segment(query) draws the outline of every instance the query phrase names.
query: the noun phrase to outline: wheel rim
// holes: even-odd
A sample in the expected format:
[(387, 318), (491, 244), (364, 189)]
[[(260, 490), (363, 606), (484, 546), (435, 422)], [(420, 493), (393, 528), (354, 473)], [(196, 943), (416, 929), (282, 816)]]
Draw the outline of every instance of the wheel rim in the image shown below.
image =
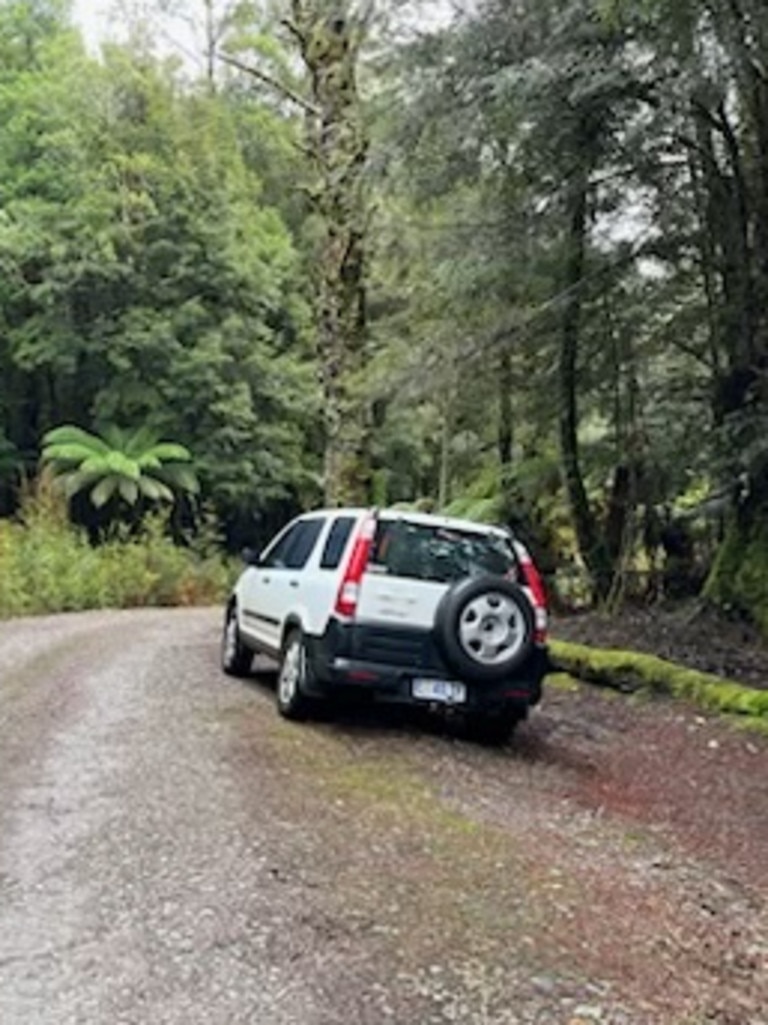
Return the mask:
[(299, 688), (303, 667), (303, 649), (299, 641), (294, 640), (289, 642), (285, 652), (280, 670), (278, 685), (278, 693), (281, 704), (285, 706), (290, 705), (299, 693)]
[(238, 648), (238, 631), (236, 617), (233, 611), (228, 618), (224, 634), (223, 656), (225, 665), (231, 665), (236, 659)]
[(499, 592), (486, 592), (469, 601), (462, 611), (459, 620), (459, 641), (466, 654), (475, 661), (486, 666), (500, 665), (514, 657), (525, 643), (526, 624), (518, 603), (508, 596)]

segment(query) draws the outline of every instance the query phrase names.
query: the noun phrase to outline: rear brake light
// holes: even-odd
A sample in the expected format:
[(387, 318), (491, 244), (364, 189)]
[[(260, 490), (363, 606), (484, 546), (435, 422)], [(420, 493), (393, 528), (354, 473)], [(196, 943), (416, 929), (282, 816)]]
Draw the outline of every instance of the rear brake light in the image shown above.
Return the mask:
[(362, 578), (369, 559), (370, 551), (375, 532), (376, 520), (373, 515), (369, 515), (362, 522), (352, 548), (340, 585), (335, 605), (335, 610), (338, 615), (345, 618), (353, 618), (356, 612)]
[(526, 549), (518, 542), (517, 547), (520, 566), (524, 580), (523, 581), (530, 593), (534, 611), (535, 620), (534, 639), (536, 643), (542, 644), (546, 643), (548, 621), (546, 592), (542, 578)]

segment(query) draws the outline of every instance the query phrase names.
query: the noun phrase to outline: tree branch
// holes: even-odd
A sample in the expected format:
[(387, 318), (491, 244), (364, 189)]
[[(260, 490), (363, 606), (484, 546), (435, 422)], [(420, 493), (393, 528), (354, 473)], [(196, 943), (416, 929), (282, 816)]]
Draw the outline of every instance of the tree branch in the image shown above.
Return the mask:
[(721, 103), (718, 106), (718, 114), (716, 114), (704, 103), (695, 96), (691, 98), (691, 104), (700, 117), (721, 134), (725, 136), (726, 130), (723, 120), (721, 120), (723, 108)]
[(304, 97), (274, 77), (254, 66), (241, 61), (230, 54), (220, 51), (216, 51), (217, 58), (226, 64), (256, 79), (269, 87), (313, 116), (319, 116), (320, 112), (317, 107)]
[(306, 39), (304, 35), (300, 30), (294, 21), (288, 18), (283, 18), (280, 22), (299, 44), (300, 50), (303, 54), (306, 44)]

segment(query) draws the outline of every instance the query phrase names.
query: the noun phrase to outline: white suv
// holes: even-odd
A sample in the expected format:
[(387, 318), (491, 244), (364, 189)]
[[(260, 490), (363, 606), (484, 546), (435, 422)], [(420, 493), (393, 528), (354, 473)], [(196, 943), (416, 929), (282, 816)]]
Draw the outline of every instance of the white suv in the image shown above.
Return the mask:
[(247, 566), (228, 601), (222, 645), (222, 667), (229, 675), (247, 675), (256, 651), (278, 659), (277, 707), (283, 717), (305, 719), (318, 699), (337, 693), (369, 693), (385, 701), (462, 711), (474, 735), (501, 743), (541, 696), (541, 684), (548, 667), (546, 648), (547, 611), (542, 581), (526, 549), (507, 530), (456, 519), (394, 510), (340, 509), (311, 512), (290, 522), (258, 557), (246, 551)]

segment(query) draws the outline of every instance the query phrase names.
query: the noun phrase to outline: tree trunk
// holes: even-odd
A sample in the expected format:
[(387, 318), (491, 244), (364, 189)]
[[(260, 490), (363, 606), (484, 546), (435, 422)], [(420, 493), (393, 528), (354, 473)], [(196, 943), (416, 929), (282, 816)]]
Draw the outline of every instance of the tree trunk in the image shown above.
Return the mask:
[(345, 3), (328, 4), (326, 0), (292, 0), (291, 30), (298, 41), (310, 78), (314, 112), (308, 116), (308, 149), (316, 178), (310, 193), (323, 229), (316, 273), (316, 296), (319, 360), (324, 402), (325, 440), (325, 498), (328, 505), (361, 504), (369, 501), (371, 489), (368, 421), (361, 380), (366, 341), (366, 237), (368, 210), (365, 170), (368, 143), (360, 112), (356, 76), (360, 26)]
[(451, 424), (450, 407), (446, 404), (442, 416), (440, 452), (440, 465), (438, 491), (438, 508), (441, 510), (445, 508), (450, 500), (450, 468)]
[(730, 516), (725, 535), (704, 590), (705, 595), (718, 604), (742, 614), (756, 624), (768, 639), (768, 487), (765, 481), (746, 500), (737, 504)]
[(505, 352), (501, 355), (499, 370), (499, 416), (498, 449), (502, 475), (502, 479), (505, 480), (511, 467), (513, 454), (513, 419), (512, 398), (513, 378), (511, 353)]
[(216, 54), (218, 42), (218, 36), (213, 7), (213, 0), (204, 0), (205, 20), (205, 51), (206, 81), (209, 92), (213, 94), (215, 90), (215, 76)]
[[(755, 348), (755, 303), (752, 276), (750, 241), (750, 202), (743, 169), (739, 145), (723, 109), (716, 116), (694, 104), (694, 115), (703, 179), (708, 198), (707, 218), (722, 285), (722, 335), (734, 380), (740, 378), (739, 368), (751, 367)], [(717, 149), (724, 147), (729, 164), (722, 168)]]
[(594, 516), (588, 500), (580, 465), (578, 434), (577, 373), (582, 301), (581, 292), (584, 271), (587, 227), (588, 175), (583, 168), (574, 178), (569, 201), (566, 261), (564, 279), (565, 298), (561, 324), (560, 369), (560, 439), (562, 470), (580, 553), (591, 579), (595, 594), (602, 601), (610, 591), (612, 569), (606, 548), (599, 536)]

